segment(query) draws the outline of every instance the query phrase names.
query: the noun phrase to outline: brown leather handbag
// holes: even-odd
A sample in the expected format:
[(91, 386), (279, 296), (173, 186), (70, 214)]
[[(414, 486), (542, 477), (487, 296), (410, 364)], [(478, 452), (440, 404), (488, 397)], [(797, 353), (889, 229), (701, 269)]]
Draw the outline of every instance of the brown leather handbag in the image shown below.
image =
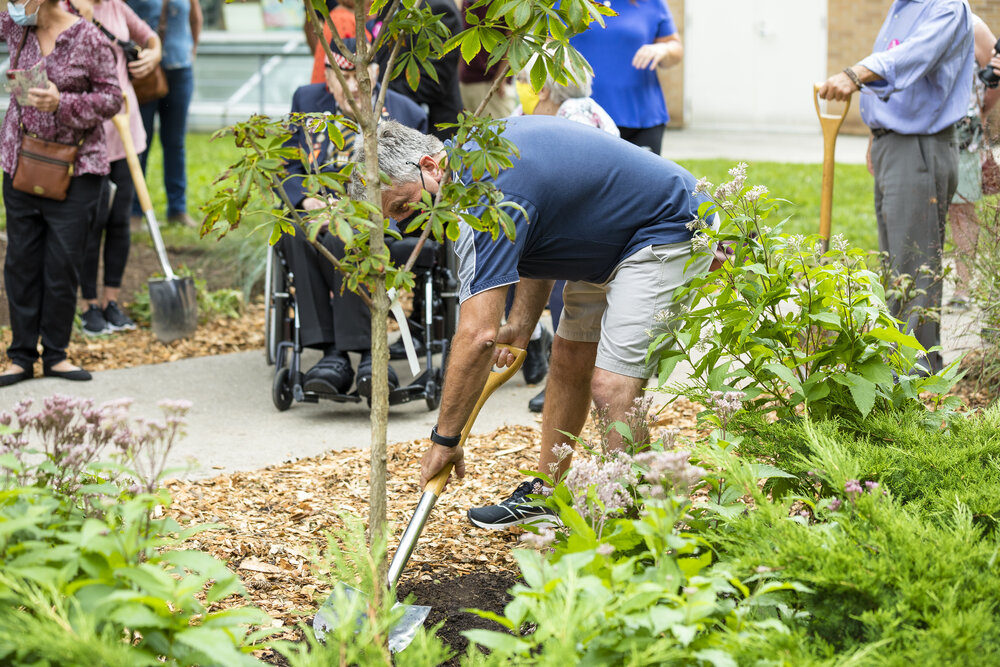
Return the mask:
[[(169, 93), (169, 89), (164, 69), (159, 63), (149, 74), (141, 78), (132, 78), (131, 82), (135, 92), (137, 100), (140, 105), (165, 97)], [(168, 0), (162, 0), (162, 9), (156, 32), (163, 44), (166, 28), (166, 14), (168, 6)]]
[[(65, 200), (73, 174), (76, 157), (83, 140), (74, 145), (66, 144), (42, 139), (27, 131), (22, 122), (21, 127), (22, 139), (12, 185), (15, 190), (59, 201)], [(17, 51), (11, 61), (11, 69), (15, 68), (25, 41), (28, 30), (24, 30)]]
[(70, 145), (42, 139), (27, 132), (22, 126), (22, 140), (12, 186), (16, 190), (59, 201), (65, 200), (74, 170), (74, 165), (80, 144)]

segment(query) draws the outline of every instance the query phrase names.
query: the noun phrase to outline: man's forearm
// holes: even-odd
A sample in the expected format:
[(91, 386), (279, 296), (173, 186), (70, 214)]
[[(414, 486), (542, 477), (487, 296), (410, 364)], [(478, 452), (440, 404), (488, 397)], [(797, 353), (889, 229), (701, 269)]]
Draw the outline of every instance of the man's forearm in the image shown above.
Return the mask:
[(515, 296), (507, 321), (508, 326), (518, 331), (518, 335), (513, 342), (515, 346), (524, 348), (549, 299), (554, 282), (550, 280), (539, 280), (522, 278), (517, 285)]
[(459, 331), (454, 336), (451, 345), (446, 376), (447, 380), (444, 385), (437, 427), (439, 433), (446, 436), (454, 436), (460, 434), (482, 391), (491, 370), (491, 361), (494, 353), (495, 345), (485, 345), (473, 335)]

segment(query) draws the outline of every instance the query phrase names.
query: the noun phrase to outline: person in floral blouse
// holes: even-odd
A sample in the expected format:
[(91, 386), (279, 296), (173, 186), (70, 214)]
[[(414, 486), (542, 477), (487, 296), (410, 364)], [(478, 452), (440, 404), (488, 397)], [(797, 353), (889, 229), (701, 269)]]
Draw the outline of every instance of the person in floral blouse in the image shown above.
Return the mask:
[[(0, 388), (33, 377), (40, 337), (42, 344), (43, 375), (71, 380), (90, 380), (91, 374), (67, 361), (66, 351), (73, 325), (80, 269), (88, 232), (96, 213), (102, 180), (109, 170), (103, 122), (119, 111), (122, 100), (111, 44), (94, 25), (60, 8), (58, 0), (22, 0), (8, 4), (8, 10), (0, 13), (0, 38), (8, 43), (12, 69), (27, 69), (44, 59), (47, 87), (30, 89), (24, 105), (13, 94), (0, 131), (0, 168), (3, 172), (3, 192), (8, 238), (3, 277), (9, 301), (12, 341), (6, 352), (12, 363), (0, 374)], [(44, 139), (65, 144), (79, 144), (72, 179), (64, 202), (17, 190), (12, 186), (24, 130)]]

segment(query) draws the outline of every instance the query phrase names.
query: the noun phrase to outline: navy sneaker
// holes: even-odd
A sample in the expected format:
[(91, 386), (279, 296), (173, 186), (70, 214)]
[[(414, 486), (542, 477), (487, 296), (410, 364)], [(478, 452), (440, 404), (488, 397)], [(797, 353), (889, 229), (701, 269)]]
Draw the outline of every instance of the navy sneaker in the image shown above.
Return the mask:
[(137, 328), (135, 323), (123, 312), (115, 301), (109, 301), (103, 312), (103, 316), (110, 331), (117, 331), (134, 330)]
[(560, 521), (547, 507), (535, 505), (527, 496), (541, 492), (542, 479), (536, 478), (521, 483), (510, 497), (498, 504), (470, 509), (467, 513), (469, 520), (478, 527), (487, 529), (498, 530), (521, 524), (528, 523), (539, 527), (557, 525)]
[(111, 332), (102, 310), (96, 305), (91, 304), (88, 308), (81, 316), (83, 333), (89, 336), (94, 336), (106, 334)]

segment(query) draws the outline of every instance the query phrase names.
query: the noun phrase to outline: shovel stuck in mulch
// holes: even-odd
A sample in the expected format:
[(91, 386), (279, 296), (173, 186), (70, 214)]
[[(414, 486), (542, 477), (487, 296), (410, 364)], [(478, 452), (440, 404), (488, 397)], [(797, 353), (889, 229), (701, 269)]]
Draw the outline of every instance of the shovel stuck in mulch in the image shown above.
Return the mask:
[(150, 232), (155, 250), (165, 277), (161, 279), (150, 279), (148, 283), (151, 311), (152, 330), (157, 339), (164, 343), (191, 336), (197, 328), (197, 297), (194, 282), (191, 277), (178, 278), (174, 273), (169, 261), (129, 128), (129, 104), (126, 96), (123, 114), (115, 115), (112, 120), (121, 137), (134, 187)]
[[(388, 569), (388, 583), (391, 590), (398, 582), (402, 572), (412, 553), (431, 511), (442, 492), (453, 467), (450, 463), (426, 484), (417, 507), (405, 530)], [(338, 602), (343, 605), (364, 596), (362, 592), (343, 583), (338, 583), (333, 592), (318, 610), (312, 624), (315, 635), (321, 642), (329, 631), (341, 624), (337, 609)], [(430, 612), (430, 606), (414, 605), (405, 605), (397, 602), (397, 606), (404, 609), (403, 617), (389, 630), (388, 645), (392, 652), (399, 652), (408, 646)], [(460, 447), (464, 445), (472, 426), (482, 407), (490, 395), (516, 373), (522, 365), (526, 354), (526, 350), (501, 345), (515, 354), (515, 362), (503, 370), (491, 372), (480, 396), (461, 433)], [(357, 623), (363, 622), (359, 616)]]

